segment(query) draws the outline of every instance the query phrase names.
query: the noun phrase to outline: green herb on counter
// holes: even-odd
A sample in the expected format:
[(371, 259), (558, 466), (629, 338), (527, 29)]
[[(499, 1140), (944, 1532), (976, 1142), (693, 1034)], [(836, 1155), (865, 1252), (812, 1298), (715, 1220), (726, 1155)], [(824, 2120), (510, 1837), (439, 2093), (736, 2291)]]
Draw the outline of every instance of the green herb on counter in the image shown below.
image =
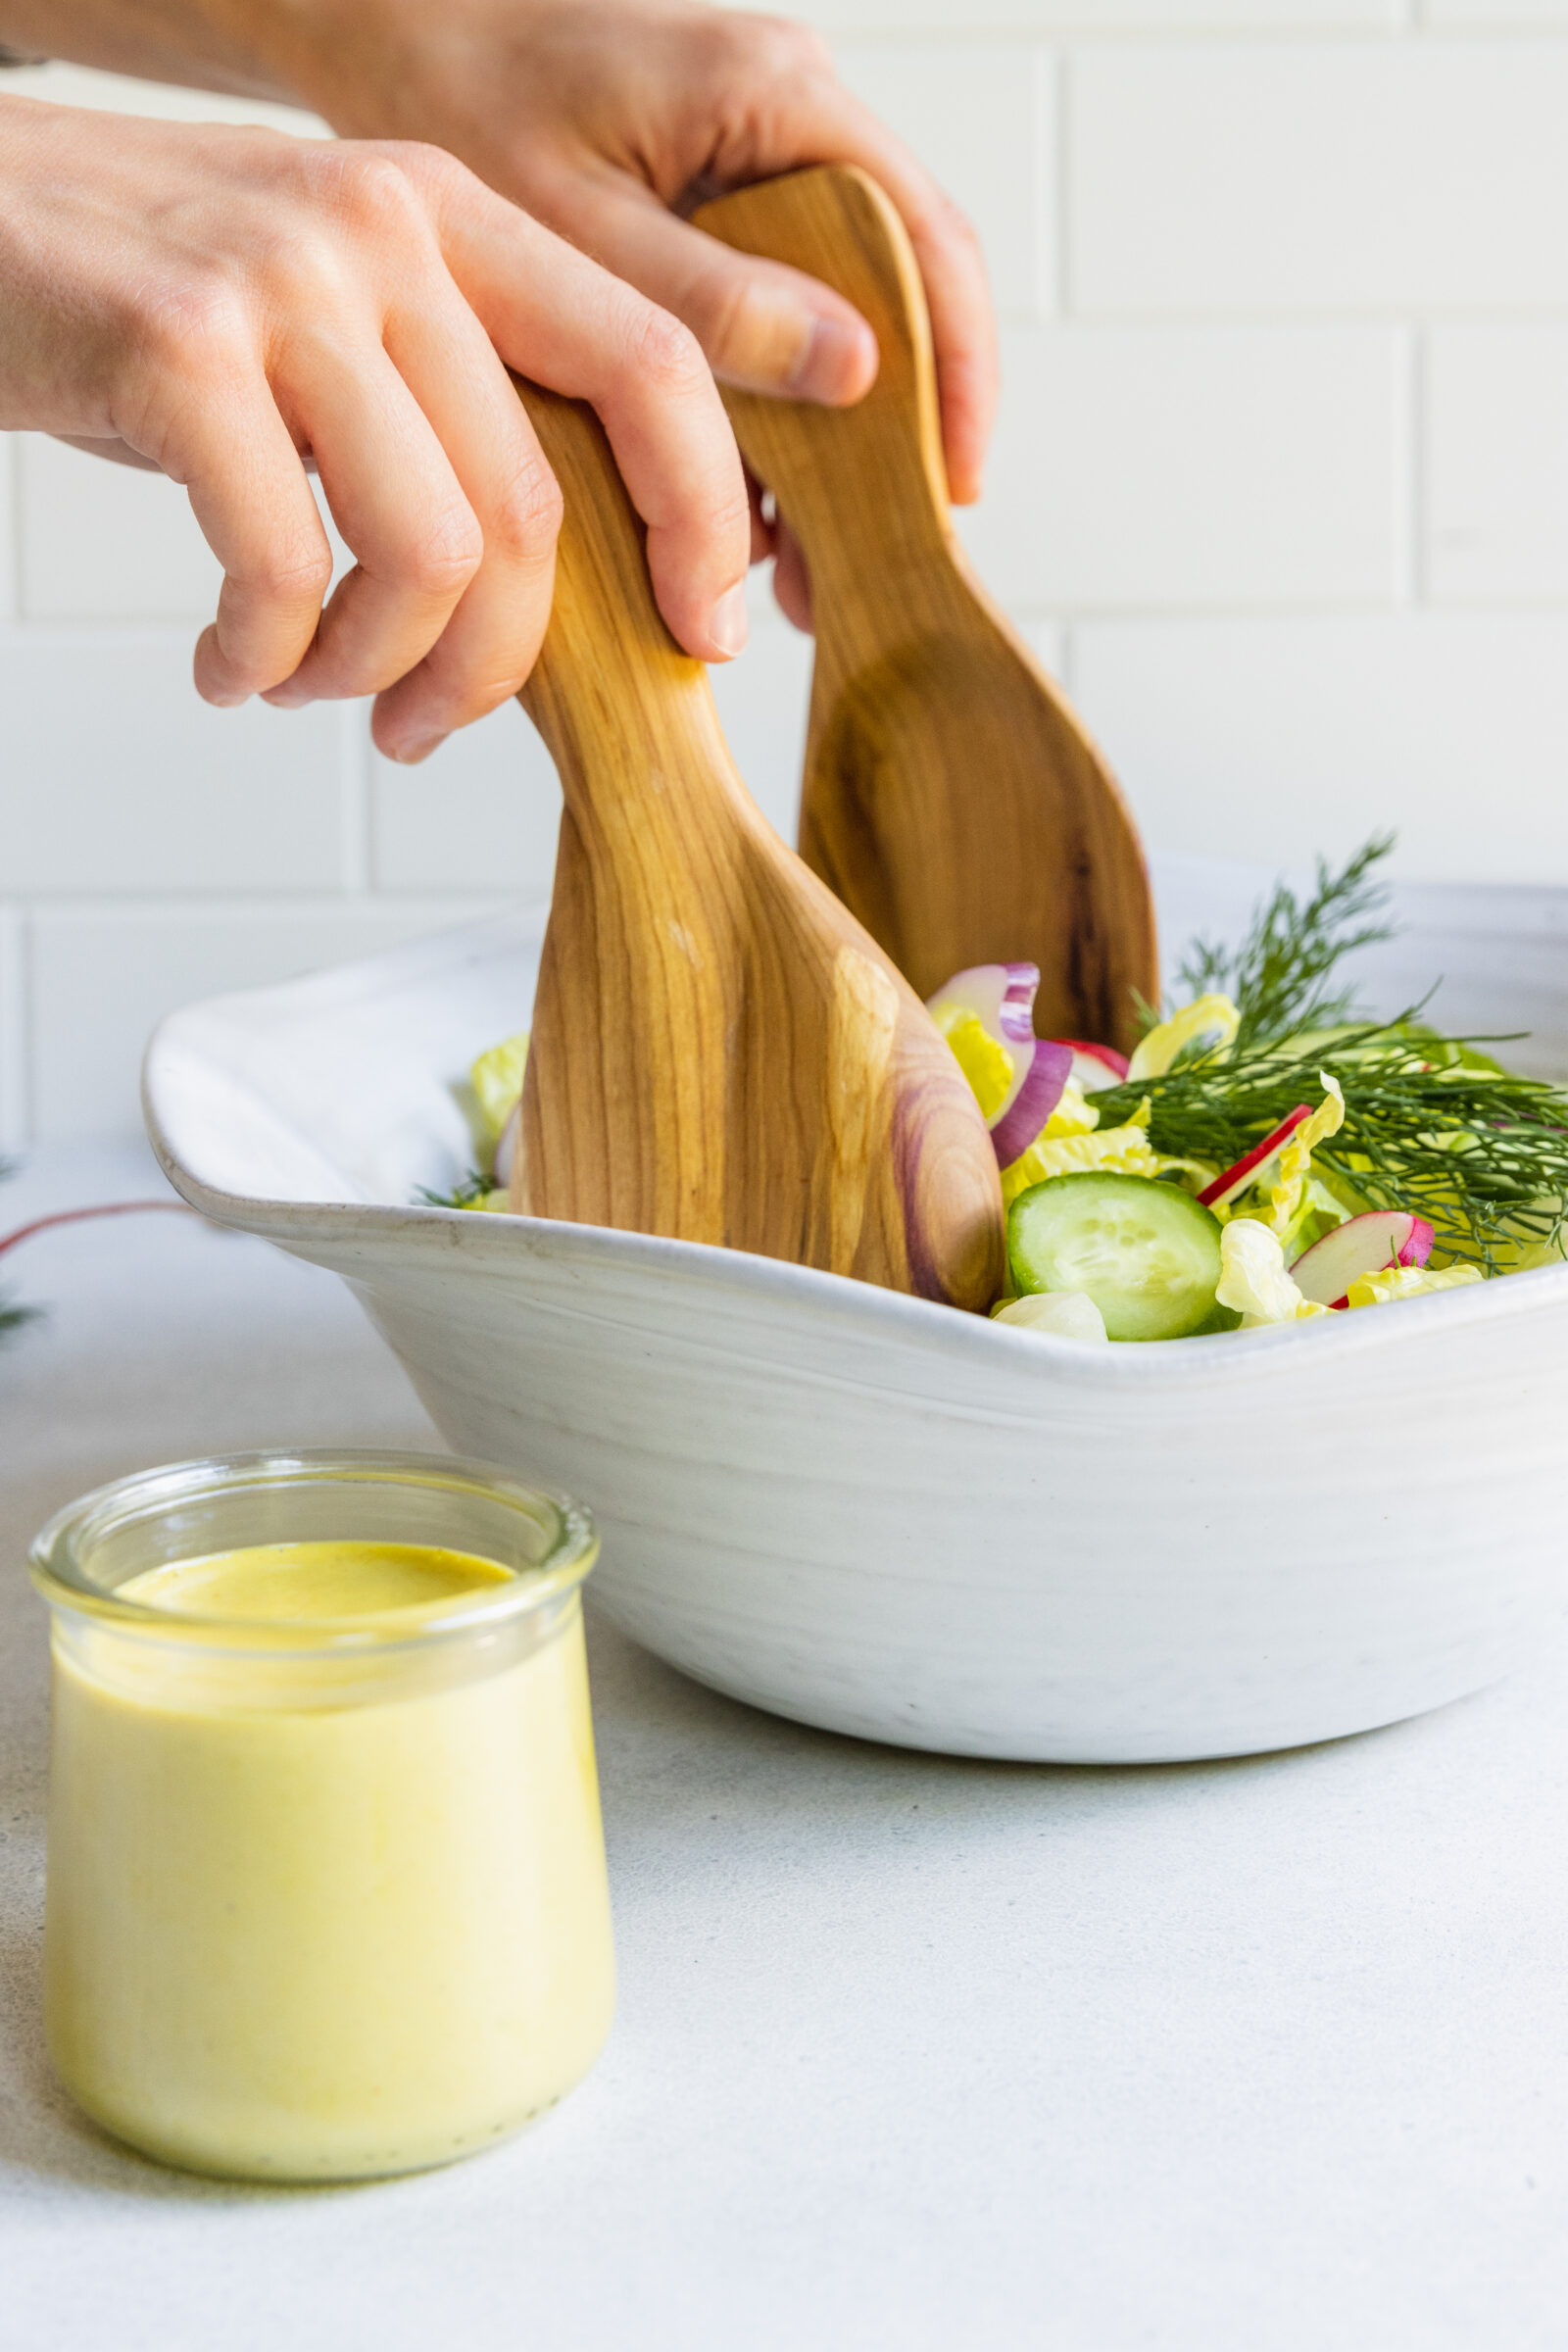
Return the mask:
[[(16, 1302), (4, 1293), (0, 1293), (0, 1345), (26, 1324), (40, 1319), (41, 1310)], [(0, 1183), (16, 1172), (12, 1163), (0, 1161)]]

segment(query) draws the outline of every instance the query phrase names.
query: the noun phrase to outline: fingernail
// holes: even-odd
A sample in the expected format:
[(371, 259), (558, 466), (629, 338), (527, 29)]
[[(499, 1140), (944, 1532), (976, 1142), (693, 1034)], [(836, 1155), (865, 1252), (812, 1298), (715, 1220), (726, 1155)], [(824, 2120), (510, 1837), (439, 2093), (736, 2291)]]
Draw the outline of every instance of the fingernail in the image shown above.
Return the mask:
[(790, 378), (789, 389), (801, 397), (834, 404), (858, 397), (869, 364), (874, 374), (877, 352), (870, 328), (861, 321), (848, 321), (836, 317), (818, 315)]
[(749, 616), (744, 583), (738, 583), (716, 601), (710, 623), (711, 639), (725, 657), (735, 657), (744, 650), (749, 640)]
[(286, 681), (263, 694), (262, 699), (273, 709), (290, 710), (304, 707), (314, 699), (309, 689), (297, 688), (292, 682)]
[(429, 757), (446, 739), (446, 734), (437, 733), (414, 737), (399, 745), (390, 748), (388, 756), (401, 764), (417, 764)]

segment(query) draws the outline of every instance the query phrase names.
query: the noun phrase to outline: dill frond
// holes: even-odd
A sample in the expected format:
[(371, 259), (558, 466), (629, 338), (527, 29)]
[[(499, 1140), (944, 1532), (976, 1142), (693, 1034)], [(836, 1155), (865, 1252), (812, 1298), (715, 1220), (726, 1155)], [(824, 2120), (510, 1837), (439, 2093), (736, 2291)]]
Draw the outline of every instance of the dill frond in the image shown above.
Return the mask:
[(1235, 1050), (1272, 1043), (1307, 1029), (1335, 1027), (1359, 1015), (1353, 988), (1331, 985), (1331, 976), (1344, 956), (1393, 937), (1394, 927), (1385, 917), (1389, 886), (1377, 870), (1395, 847), (1394, 834), (1374, 835), (1336, 873), (1319, 858), (1312, 892), (1303, 903), (1282, 880), (1255, 912), (1245, 939), (1232, 951), (1202, 937), (1191, 944), (1177, 976), (1194, 998), (1209, 991), (1230, 995), (1242, 1015)]
[(453, 1208), (471, 1208), (484, 1200), (496, 1187), (494, 1179), (475, 1168), (470, 1168), (455, 1188), (444, 1194), (422, 1187), (416, 1188), (416, 1200), (417, 1204)]
[(1315, 1044), (1285, 1040), (1244, 1046), (1176, 1066), (1165, 1076), (1098, 1092), (1094, 1098), (1105, 1127), (1129, 1118), (1147, 1097), (1151, 1106), (1150, 1141), (1160, 1154), (1231, 1166), (1303, 1102), (1317, 1099), (1321, 1071), (1335, 1075), (1344, 1089), (1347, 1115), (1341, 1131), (1314, 1151), (1313, 1164), (1355, 1206), (1408, 1209), (1432, 1222), (1445, 1252), (1496, 1273), (1524, 1245), (1557, 1245), (1568, 1228), (1568, 1095), (1548, 1082), (1508, 1073), (1473, 1049), (1506, 1039), (1440, 1039), (1419, 1025), (1416, 1007), (1392, 1023), (1368, 1023)]

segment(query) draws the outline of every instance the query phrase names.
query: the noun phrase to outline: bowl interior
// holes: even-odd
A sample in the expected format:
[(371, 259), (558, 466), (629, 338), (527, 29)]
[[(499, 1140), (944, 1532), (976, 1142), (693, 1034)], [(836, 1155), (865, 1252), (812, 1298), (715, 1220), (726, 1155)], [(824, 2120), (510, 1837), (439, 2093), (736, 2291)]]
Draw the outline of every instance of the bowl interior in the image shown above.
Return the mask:
[[(167, 1020), (150, 1046), (144, 1083), (149, 1124), (171, 1169), (207, 1195), (286, 1202), (410, 1205), (422, 1188), (447, 1193), (471, 1167), (475, 1149), (467, 1069), (478, 1054), (528, 1022), (537, 975), (543, 919), (537, 911), (494, 918), (286, 984), (199, 1003)], [(1355, 973), (1373, 1009), (1390, 1015), (1431, 997), (1431, 1017), (1451, 1031), (1530, 1033), (1505, 1053), (1519, 1067), (1547, 1076), (1568, 1074), (1568, 890), (1506, 886), (1404, 885), (1394, 893), (1397, 938), (1359, 956)], [(1235, 940), (1272, 877), (1263, 869), (1168, 857), (1152, 866), (1168, 982), (1194, 935)]]

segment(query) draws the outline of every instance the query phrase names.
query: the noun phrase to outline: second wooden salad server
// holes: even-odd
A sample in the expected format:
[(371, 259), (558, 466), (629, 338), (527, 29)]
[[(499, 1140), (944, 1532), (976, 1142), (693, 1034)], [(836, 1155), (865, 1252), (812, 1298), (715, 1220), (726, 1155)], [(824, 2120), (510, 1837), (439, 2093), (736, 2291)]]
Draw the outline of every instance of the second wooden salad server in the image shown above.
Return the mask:
[(961, 967), (1023, 958), (1039, 964), (1038, 1031), (1127, 1047), (1135, 1040), (1135, 990), (1152, 1004), (1158, 993), (1152, 899), (1138, 836), (1111, 775), (1076, 716), (973, 575), (954, 533), (947, 496), (929, 321), (917, 265), (902, 221), (881, 189), (858, 169), (812, 168), (735, 192), (697, 211), (696, 223), (730, 246), (789, 265), (834, 286), (869, 320), (880, 348), (879, 375), (857, 406), (835, 410), (724, 389), (742, 451), (803, 545), (812, 586), (816, 653), (800, 832), (801, 853), (888, 952), (923, 998)]
[(520, 698), (557, 762), (565, 801), (527, 1066), (511, 1201), (515, 1210), (757, 1251), (984, 1312), (1001, 1288), (1004, 1259), (1000, 1181), (990, 1138), (961, 1071), (919, 1001), (877, 945), (767, 825), (739, 779), (718, 724), (705, 666), (679, 650), (660, 617), (647, 572), (643, 531), (590, 409), (521, 384), (518, 389), (564, 495), (553, 612), (541, 657)]

